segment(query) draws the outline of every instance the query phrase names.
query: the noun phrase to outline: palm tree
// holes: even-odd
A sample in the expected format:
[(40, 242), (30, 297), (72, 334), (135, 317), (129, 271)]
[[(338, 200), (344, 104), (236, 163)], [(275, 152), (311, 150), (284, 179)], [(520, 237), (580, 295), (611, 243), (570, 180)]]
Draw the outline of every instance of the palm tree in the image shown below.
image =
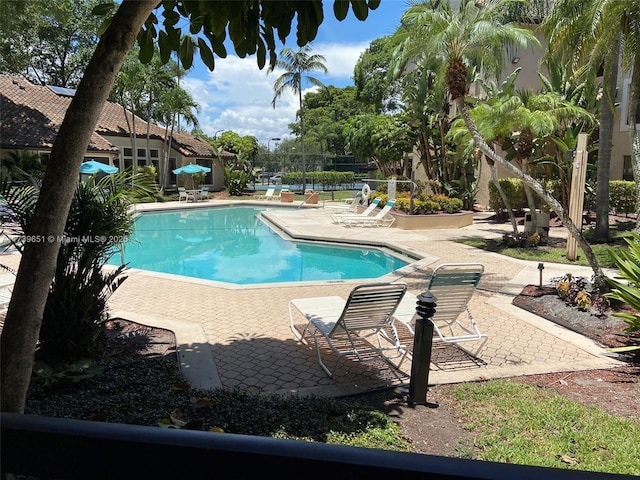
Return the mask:
[[(498, 142), (509, 158), (513, 158), (523, 171), (531, 175), (530, 165), (536, 152), (538, 158), (546, 153), (550, 146), (552, 135), (559, 135), (576, 124), (594, 126), (595, 118), (586, 110), (569, 100), (564, 99), (560, 93), (550, 91), (539, 93), (515, 88), (514, 82), (522, 69), (516, 69), (501, 91), (484, 86), (485, 91), (490, 98), (489, 102), (481, 103), (470, 112), (481, 132), (490, 132), (489, 138), (484, 133), (484, 137), (489, 143)], [(536, 231), (536, 209), (532, 190), (525, 183), (524, 188), (532, 219), (532, 230)]]
[[(638, 200), (640, 197), (640, 141), (637, 134), (635, 117), (639, 106), (640, 82), (640, 4), (636, 2), (628, 2), (615, 0), (557, 0), (545, 23), (550, 49), (548, 55), (571, 60), (571, 64), (576, 68), (583, 67), (594, 79), (602, 66), (604, 66), (603, 79), (604, 94), (601, 100), (601, 108), (596, 197), (596, 241), (606, 242), (609, 238), (609, 175), (618, 69), (620, 60), (624, 72), (632, 72), (628, 109), (631, 141), (634, 161), (632, 163)], [(636, 225), (636, 231), (640, 233), (640, 219)]]
[(299, 102), (302, 166), (302, 192), (306, 191), (304, 136), (304, 127), (302, 101), (302, 94), (303, 82), (307, 82), (315, 86), (324, 87), (324, 85), (321, 81), (314, 77), (307, 75), (308, 72), (319, 71), (325, 73), (329, 73), (325, 64), (326, 60), (324, 56), (315, 54), (309, 55), (311, 48), (310, 43), (295, 52), (288, 48), (284, 48), (280, 53), (279, 58), (275, 65), (271, 66), (268, 71), (271, 72), (280, 67), (286, 71), (278, 77), (274, 83), (274, 96), (272, 102), (273, 109), (275, 108), (277, 99), (288, 89), (297, 94)]
[(177, 123), (180, 118), (184, 119), (185, 123), (198, 127), (198, 120), (196, 115), (193, 110), (198, 111), (199, 106), (193, 99), (190, 94), (175, 82), (173, 88), (165, 90), (160, 96), (160, 101), (156, 108), (155, 114), (157, 119), (164, 124), (165, 130), (162, 160), (160, 164), (159, 181), (161, 190), (166, 187), (168, 180), (168, 172), (169, 158), (173, 137), (173, 133)]
[(414, 41), (420, 44), (423, 51), (430, 52), (441, 58), (446, 66), (445, 76), (449, 93), (453, 102), (469, 130), (475, 144), (484, 155), (490, 166), (497, 163), (530, 187), (558, 216), (584, 252), (594, 272), (596, 287), (606, 288), (605, 277), (595, 255), (577, 227), (566, 213), (561, 204), (546, 191), (541, 184), (525, 172), (495, 152), (484, 140), (470, 115), (465, 99), (468, 90), (471, 67), (480, 66), (485, 74), (498, 74), (501, 70), (505, 47), (512, 45), (523, 48), (532, 43), (539, 44), (532, 32), (504, 22), (504, 13), (508, 0), (486, 0), (481, 6), (470, 0), (462, 0), (458, 11), (453, 11), (446, 2), (433, 9), (431, 4), (422, 3), (410, 7), (403, 15), (414, 24), (418, 35)]

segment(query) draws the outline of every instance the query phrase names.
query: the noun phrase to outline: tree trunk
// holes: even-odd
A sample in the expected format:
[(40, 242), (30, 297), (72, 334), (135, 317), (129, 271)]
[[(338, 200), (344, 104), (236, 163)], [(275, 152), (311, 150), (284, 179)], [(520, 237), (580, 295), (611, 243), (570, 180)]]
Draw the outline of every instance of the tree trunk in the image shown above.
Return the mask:
[[(524, 190), (531, 217), (531, 225), (532, 233), (537, 232), (537, 220), (536, 203), (531, 189), (525, 182), (524, 186)], [(522, 168), (523, 172), (529, 174), (529, 163), (527, 158), (522, 158)]]
[(632, 155), (631, 163), (636, 187), (636, 225), (634, 229), (635, 233), (640, 234), (640, 140), (636, 125), (637, 119), (636, 117), (638, 109), (640, 106), (640, 54), (636, 53), (630, 87), (628, 115), (628, 120), (630, 128)]
[(517, 235), (518, 233), (517, 223), (509, 200), (507, 196), (501, 186), (498, 179), (497, 174), (495, 163), (489, 166), (491, 174), (491, 178), (504, 204), (511, 223), (514, 235)]
[(598, 157), (597, 162), (597, 173), (595, 206), (596, 224), (594, 242), (603, 243), (610, 241), (609, 222), (610, 200), (610, 191), (609, 182), (614, 119), (614, 105), (617, 87), (618, 61), (620, 43), (618, 39), (614, 44), (605, 65), (604, 78), (606, 89), (601, 99), (601, 104)]
[(552, 196), (534, 179), (493, 151), (483, 139), (473, 121), (464, 101), (464, 97), (459, 97), (454, 100), (470, 132), (476, 146), (489, 158), (495, 162), (499, 163), (510, 172), (529, 186), (539, 197), (543, 201), (556, 213), (572, 236), (577, 242), (583, 251), (594, 273), (594, 287), (600, 290), (605, 290), (607, 287), (605, 276), (592, 249), (579, 230), (567, 214), (559, 202)]
[(60, 245), (56, 239), (62, 236), (79, 173), (79, 169), (97, 121), (126, 55), (133, 46), (140, 28), (157, 4), (157, 0), (123, 0), (109, 27), (100, 40), (74, 97), (68, 109), (53, 146), (35, 211), (26, 234), (39, 241), (26, 243), (16, 278), (14, 290), (0, 340), (0, 360), (2, 367), (0, 372), (1, 410), (16, 413), (23, 413), (34, 359), (34, 353), (50, 284), (55, 272), (57, 255)]
[(306, 190), (306, 173), (305, 156), (304, 133), (303, 113), (302, 94), (302, 84), (300, 81), (300, 87), (298, 93), (299, 98), (300, 114), (300, 121), (301, 143), (302, 167), (302, 194), (304, 194)]

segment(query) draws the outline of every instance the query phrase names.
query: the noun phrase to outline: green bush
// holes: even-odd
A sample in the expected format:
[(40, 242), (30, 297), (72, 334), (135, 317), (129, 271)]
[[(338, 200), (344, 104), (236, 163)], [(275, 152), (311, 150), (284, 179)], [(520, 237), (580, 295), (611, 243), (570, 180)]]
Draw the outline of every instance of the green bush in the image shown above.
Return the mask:
[(250, 179), (250, 173), (245, 172), (241, 170), (237, 170), (230, 167), (225, 167), (225, 188), (231, 196), (241, 196), (246, 189)]
[[(511, 208), (518, 211), (528, 207), (525, 193), (521, 180), (516, 178), (504, 178), (499, 179), (499, 183), (511, 204)], [(489, 208), (497, 212), (504, 211), (506, 208), (498, 191), (494, 183), (490, 181), (489, 186)]]
[(618, 214), (623, 214), (634, 213), (636, 210), (636, 203), (637, 201), (635, 187), (635, 182), (619, 180), (610, 181), (610, 208)]
[[(126, 267), (106, 270), (103, 267), (121, 243), (127, 240), (134, 225), (129, 210), (132, 200), (152, 198), (156, 190), (155, 181), (148, 175), (129, 170), (98, 178), (91, 176), (87, 181), (78, 183), (72, 201), (62, 240), (56, 262), (56, 269), (45, 306), (35, 358), (48, 362), (54, 366), (96, 354), (101, 351), (105, 337), (105, 323), (108, 319), (107, 300), (126, 278), (121, 275)], [(28, 232), (39, 193), (39, 185), (35, 184), (13, 188), (4, 183), (1, 193), (14, 215), (14, 219), (22, 232)], [(23, 251), (27, 237), (17, 237), (11, 242), (19, 252)]]
[[(463, 201), (457, 198), (452, 198), (439, 194), (438, 195), (423, 193), (414, 198), (413, 207), (413, 214), (418, 215), (422, 215), (438, 213), (457, 213), (461, 211), (463, 206)], [(396, 199), (395, 209), (406, 213), (410, 213), (410, 194), (406, 192), (398, 192)], [(386, 205), (387, 195), (376, 192), (372, 192), (371, 198), (378, 196), (384, 196)]]

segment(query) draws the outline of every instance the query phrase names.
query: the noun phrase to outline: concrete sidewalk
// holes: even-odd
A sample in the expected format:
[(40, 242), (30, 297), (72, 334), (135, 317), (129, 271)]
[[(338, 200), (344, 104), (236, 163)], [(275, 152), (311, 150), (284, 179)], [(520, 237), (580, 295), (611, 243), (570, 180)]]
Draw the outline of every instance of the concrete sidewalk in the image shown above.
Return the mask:
[[(298, 283), (240, 286), (141, 271), (130, 270), (128, 278), (110, 299), (111, 314), (134, 321), (170, 329), (175, 332), (183, 373), (192, 385), (199, 388), (234, 387), (259, 392), (288, 392), (337, 396), (408, 383), (411, 364), (407, 360), (400, 371), (389, 367), (384, 363), (343, 362), (334, 379), (328, 378), (319, 367), (314, 347), (297, 342), (289, 327), (288, 301), (295, 298), (339, 295), (345, 298), (358, 281), (304, 282)], [(528, 284), (539, 284), (538, 263), (515, 260), (455, 243), (452, 239), (463, 237), (499, 237), (505, 230), (504, 226), (491, 224), (479, 216), (474, 225), (456, 230), (433, 230), (405, 231), (392, 228), (355, 228), (332, 224), (328, 208), (305, 209), (291, 208), (268, 211), (262, 215), (285, 234), (302, 239), (318, 239), (384, 245), (422, 259), (377, 281), (404, 281), (413, 293), (418, 294), (425, 290), (431, 271), (442, 262), (479, 262), (485, 264), (485, 273), (470, 306), (482, 331), (488, 334), (489, 340), (477, 359), (451, 346), (433, 349), (430, 382), (438, 384), (551, 372), (609, 368), (620, 364), (593, 341), (513, 306), (510, 301)], [(591, 270), (585, 267), (545, 264), (543, 281), (569, 273), (591, 277)], [(200, 204), (196, 208), (226, 204), (217, 200)], [(551, 236), (564, 236), (564, 228), (552, 229)], [(161, 204), (161, 208), (171, 208), (175, 205)]]

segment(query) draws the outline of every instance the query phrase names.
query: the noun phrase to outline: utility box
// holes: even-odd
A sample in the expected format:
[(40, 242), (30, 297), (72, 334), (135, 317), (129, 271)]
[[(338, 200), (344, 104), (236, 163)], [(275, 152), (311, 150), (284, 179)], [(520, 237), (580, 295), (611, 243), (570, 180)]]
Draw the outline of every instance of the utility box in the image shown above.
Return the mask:
[[(545, 242), (548, 240), (549, 232), (549, 228), (550, 214), (545, 212), (537, 212), (536, 216), (537, 224), (537, 231), (540, 235), (542, 240)], [(525, 214), (524, 231), (526, 233), (533, 233), (532, 223), (532, 217), (531, 213)]]

